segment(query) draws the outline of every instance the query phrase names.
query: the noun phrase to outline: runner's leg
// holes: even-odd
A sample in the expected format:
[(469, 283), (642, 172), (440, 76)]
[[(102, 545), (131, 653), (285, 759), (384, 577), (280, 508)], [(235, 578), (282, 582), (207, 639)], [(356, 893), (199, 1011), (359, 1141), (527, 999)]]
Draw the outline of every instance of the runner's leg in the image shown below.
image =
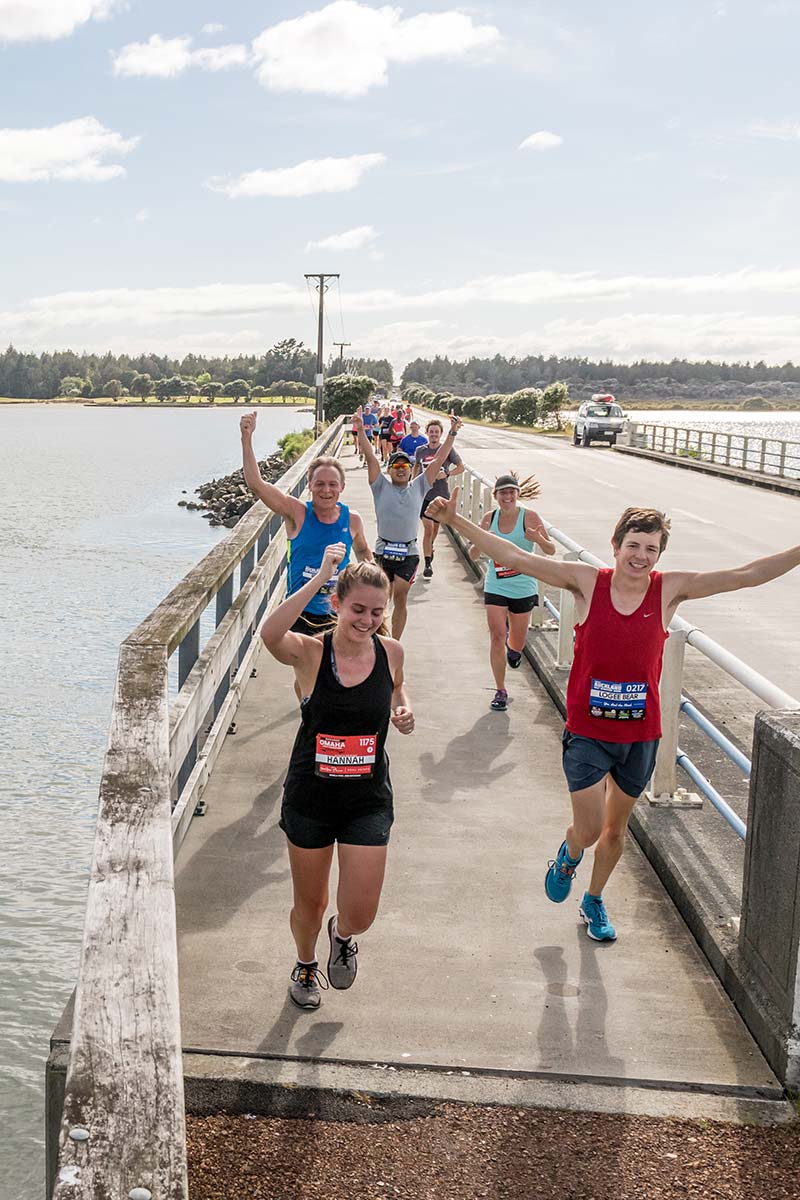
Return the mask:
[(593, 868), (588, 890), (592, 896), (600, 896), (613, 870), (621, 857), (629, 818), (638, 798), (631, 796), (621, 790), (609, 774), (605, 780), (605, 819), (602, 831), (595, 848)]
[(439, 527), (439, 523), (426, 517), (422, 517), (423, 531), (423, 554), (426, 559), (433, 557), (433, 546)]
[(506, 623), (509, 610), (504, 606), (493, 604), (486, 604), (485, 609), (490, 638), (490, 663), (497, 690), (505, 690), (506, 658)]
[(363, 933), (372, 925), (378, 910), (385, 871), (387, 846), (368, 846), (344, 844), (339, 843), (338, 849), (339, 879), (337, 893), (337, 935), (342, 938)]
[(333, 845), (317, 849), (307, 849), (296, 846), (287, 839), (287, 844), (293, 883), (294, 901), (290, 916), (290, 927), (296, 943), (298, 959), (302, 962), (316, 961), (316, 943), (328, 904), (329, 892), (329, 876), (333, 853)]
[(392, 583), (392, 599), (391, 636), (396, 639), (400, 639), (406, 624), (407, 618), (408, 595), (412, 584), (396, 575)]
[(513, 613), (509, 611), (508, 616), (509, 633), (508, 634), (508, 644), (511, 650), (521, 652), (524, 648), (530, 623), (531, 612), (521, 613)]
[(573, 812), (573, 820), (566, 833), (567, 850), (571, 859), (577, 860), (583, 851), (597, 842), (603, 831), (606, 821), (606, 776), (595, 785), (570, 793)]

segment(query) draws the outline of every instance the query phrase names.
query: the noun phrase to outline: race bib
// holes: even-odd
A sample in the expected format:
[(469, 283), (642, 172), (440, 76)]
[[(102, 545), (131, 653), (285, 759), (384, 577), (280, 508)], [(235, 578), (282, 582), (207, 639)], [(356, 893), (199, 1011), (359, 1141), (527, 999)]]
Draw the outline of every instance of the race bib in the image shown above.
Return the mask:
[(315, 775), (323, 777), (350, 778), (372, 776), (376, 759), (377, 735), (352, 735), (346, 736), (318, 734), (316, 738)]
[(521, 573), (520, 572), (502, 565), (494, 561), (494, 566), (496, 578), (501, 579), (506, 579), (517, 576)]
[(401, 562), (405, 560), (408, 555), (408, 543), (402, 542), (385, 542), (382, 555), (388, 562)]
[(647, 687), (646, 683), (625, 683), (601, 680), (592, 678), (589, 701), (589, 711), (591, 716), (606, 719), (622, 721), (634, 721), (643, 719), (646, 711)]
[[(330, 580), (319, 589), (317, 594), (321, 596), (328, 596), (332, 595), (335, 589), (337, 581), (337, 577), (335, 574)], [(303, 576), (304, 584), (315, 577), (318, 569), (316, 569), (312, 566), (306, 566), (303, 571)]]

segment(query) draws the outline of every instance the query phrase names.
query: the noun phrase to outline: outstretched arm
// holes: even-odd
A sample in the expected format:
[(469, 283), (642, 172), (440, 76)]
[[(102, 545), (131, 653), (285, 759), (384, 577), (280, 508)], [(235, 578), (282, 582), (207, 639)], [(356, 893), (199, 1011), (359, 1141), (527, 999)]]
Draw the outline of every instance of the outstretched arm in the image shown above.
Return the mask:
[(556, 561), (526, 552), (507, 540), (484, 529), (455, 512), (459, 488), (455, 488), (448, 502), (442, 497), (435, 498), (427, 507), (426, 516), (448, 525), (468, 539), (479, 551), (488, 555), (496, 562), (552, 586), (563, 588), (590, 599), (597, 573), (597, 569), (585, 563)]
[(289, 495), (262, 478), (252, 443), (253, 434), (255, 430), (257, 413), (246, 413), (241, 417), (240, 422), (244, 479), (251, 491), (269, 508), (285, 520), (289, 536), (293, 536), (301, 525), (305, 514), (305, 505), (294, 496)]
[(781, 552), (760, 558), (740, 567), (706, 572), (665, 572), (663, 582), (665, 591), (664, 598), (670, 619), (680, 603), (686, 600), (703, 598), (726, 592), (759, 586), (783, 575), (800, 565), (800, 545)]
[(353, 418), (353, 424), (357, 431), (358, 445), (360, 453), (364, 457), (367, 467), (368, 481), (370, 485), (377, 479), (381, 472), (380, 465), (372, 447), (371, 441), (366, 436), (363, 423), (363, 406), (359, 406)]
[(434, 481), (453, 447), (455, 437), (463, 423), (459, 417), (451, 414), (451, 427), (436, 456), (425, 469), (426, 480), (428, 488), (432, 487)]

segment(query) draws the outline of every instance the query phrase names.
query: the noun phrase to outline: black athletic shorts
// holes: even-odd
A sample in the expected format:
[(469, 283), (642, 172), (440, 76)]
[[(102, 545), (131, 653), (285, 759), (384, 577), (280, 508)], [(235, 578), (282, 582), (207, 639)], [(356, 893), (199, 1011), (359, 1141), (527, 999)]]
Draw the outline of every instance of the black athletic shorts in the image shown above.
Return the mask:
[(405, 559), (398, 561), (389, 561), (382, 556), (375, 554), (375, 561), (384, 571), (391, 582), (397, 576), (410, 584), (414, 582), (419, 564), (419, 555), (408, 555)]
[(627, 743), (613, 743), (573, 734), (565, 728), (562, 738), (562, 762), (570, 793), (592, 786), (609, 774), (620, 789), (629, 796), (636, 798), (644, 791), (653, 773), (657, 751), (660, 739), (656, 739)]
[(311, 636), (322, 634), (335, 627), (338, 615), (332, 611), (326, 614), (320, 614), (304, 610), (290, 628), (290, 631)]
[(377, 802), (373, 805), (354, 804), (343, 796), (341, 801), (335, 801), (321, 809), (283, 802), (279, 825), (293, 845), (306, 849), (321, 849), (337, 842), (350, 845), (387, 846), (394, 817), (392, 800)]
[(488, 606), (506, 607), (510, 613), (517, 614), (527, 613), (540, 604), (538, 594), (526, 597), (507, 597), (497, 593), (484, 592), (484, 603)]

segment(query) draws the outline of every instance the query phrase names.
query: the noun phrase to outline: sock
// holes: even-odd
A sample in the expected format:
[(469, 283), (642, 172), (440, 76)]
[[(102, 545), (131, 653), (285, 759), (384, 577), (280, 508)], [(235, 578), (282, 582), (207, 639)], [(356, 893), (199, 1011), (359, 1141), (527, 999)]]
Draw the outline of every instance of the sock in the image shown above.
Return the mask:
[(298, 958), (296, 963), (301, 966), (310, 967), (316, 967), (318, 964), (318, 960), (315, 959), (306, 961)]
[(581, 858), (574, 859), (570, 856), (568, 848), (566, 848), (564, 857), (566, 862), (570, 865), (574, 866), (579, 864)]
[(351, 939), (352, 935), (348, 935), (347, 937), (341, 937), (338, 928), (338, 913), (334, 918), (332, 929), (332, 933), (336, 940), (343, 944), (348, 943)]
[(594, 900), (600, 901), (602, 899), (602, 895), (595, 895), (588, 892), (586, 894), (589, 899)]

